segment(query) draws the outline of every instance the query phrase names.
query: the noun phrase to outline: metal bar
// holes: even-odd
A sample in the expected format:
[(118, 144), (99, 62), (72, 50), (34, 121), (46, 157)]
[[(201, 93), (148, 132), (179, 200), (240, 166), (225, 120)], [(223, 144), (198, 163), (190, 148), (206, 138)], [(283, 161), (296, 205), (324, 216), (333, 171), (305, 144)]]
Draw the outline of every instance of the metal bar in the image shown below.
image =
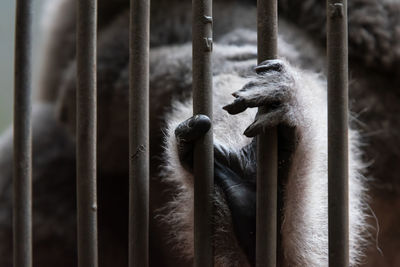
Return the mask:
[[(213, 212), (212, 198), (214, 187), (214, 162), (213, 139), (212, 127), (209, 132), (202, 138), (196, 142), (194, 152), (194, 248), (195, 252), (194, 261), (194, 266), (198, 267), (213, 266), (214, 261), (213, 256), (213, 242), (212, 238), (213, 230), (212, 220)], [(193, 32), (193, 114), (206, 114), (211, 120), (213, 115), (212, 104), (212, 73), (211, 56), (213, 47), (212, 30), (212, 0), (193, 0), (192, 4), (193, 20), (192, 24)]]
[(77, 139), (77, 188), (78, 232), (78, 267), (98, 267), (97, 207), (96, 178), (96, 132), (97, 122), (96, 111), (97, 107), (96, 70), (96, 42), (97, 20), (97, 0), (78, 0), (77, 5), (77, 129), (76, 133)]
[(327, 45), (328, 67), (328, 177), (329, 235), (329, 266), (340, 266), (344, 267), (349, 266), (349, 221), (348, 198), (348, 57), (347, 16), (347, 0), (327, 0)]
[(129, 135), (130, 139), (129, 146), (130, 164), (129, 207), (129, 267), (144, 267), (148, 266), (149, 256), (149, 179), (149, 43), (150, 21), (150, 0), (131, 0), (130, 17), (130, 80), (129, 103)]
[[(256, 266), (270, 267), (276, 266), (277, 240), (277, 182), (278, 170), (277, 159), (278, 155), (277, 148), (277, 129), (273, 127), (257, 137), (257, 204), (256, 210), (257, 214), (256, 223)], [(271, 59), (277, 58), (277, 30), (278, 26), (277, 17), (277, 0), (257, 0), (258, 50), (258, 63)], [(262, 107), (257, 111), (261, 113), (267, 112), (266, 107)]]
[(31, 60), (32, 18), (32, 1), (28, 0), (18, 0), (16, 3), (16, 20), (15, 43), (14, 90), (14, 193), (13, 220), (13, 254), (15, 267), (28, 267), (32, 266), (32, 135), (31, 112), (31, 70), (32, 64)]

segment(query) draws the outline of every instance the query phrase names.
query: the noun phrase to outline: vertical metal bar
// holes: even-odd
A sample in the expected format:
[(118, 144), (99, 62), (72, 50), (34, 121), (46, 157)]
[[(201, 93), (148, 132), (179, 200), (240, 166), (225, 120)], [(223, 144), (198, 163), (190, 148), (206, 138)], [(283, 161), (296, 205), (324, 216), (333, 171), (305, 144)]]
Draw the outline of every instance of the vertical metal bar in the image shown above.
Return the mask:
[(329, 266), (340, 266), (344, 267), (349, 266), (349, 235), (348, 192), (348, 57), (347, 16), (347, 0), (327, 0), (327, 36), (328, 70), (328, 177), (329, 235)]
[(13, 237), (14, 267), (28, 267), (32, 266), (32, 136), (31, 113), (31, 44), (32, 31), (31, 27), (32, 23), (32, 1), (28, 0), (20, 0), (16, 2), (16, 29), (15, 34), (14, 99), (14, 184)]
[(77, 138), (77, 194), (78, 226), (78, 267), (98, 267), (97, 229), (96, 163), (96, 129), (97, 125), (96, 108), (97, 103), (96, 74), (96, 42), (97, 20), (97, 0), (78, 0), (77, 3), (77, 130), (76, 134)]
[(130, 5), (130, 73), (129, 114), (129, 135), (130, 139), (129, 146), (130, 163), (129, 208), (129, 267), (144, 267), (148, 266), (149, 254), (148, 255), (149, 239), (149, 43), (150, 21), (150, 0), (131, 0)]
[[(277, 162), (278, 153), (277, 150), (277, 129), (273, 128), (258, 136), (257, 141), (257, 205), (256, 210), (257, 214), (256, 223), (256, 266), (267, 266), (269, 267), (276, 266), (277, 238), (277, 171), (278, 167)], [(271, 59), (277, 58), (277, 30), (278, 26), (277, 17), (277, 0), (257, 0), (258, 41), (258, 63)], [(266, 112), (265, 106), (258, 109), (258, 113)]]
[[(198, 267), (213, 266), (213, 242), (212, 238), (213, 230), (212, 220), (213, 212), (212, 198), (214, 185), (214, 168), (213, 133), (212, 128), (207, 134), (195, 144), (194, 157), (194, 248), (195, 252), (194, 265)], [(193, 33), (193, 114), (206, 114), (211, 120), (213, 115), (212, 104), (212, 73), (211, 56), (213, 47), (212, 30), (212, 0), (193, 0), (192, 5), (193, 19), (192, 23)]]

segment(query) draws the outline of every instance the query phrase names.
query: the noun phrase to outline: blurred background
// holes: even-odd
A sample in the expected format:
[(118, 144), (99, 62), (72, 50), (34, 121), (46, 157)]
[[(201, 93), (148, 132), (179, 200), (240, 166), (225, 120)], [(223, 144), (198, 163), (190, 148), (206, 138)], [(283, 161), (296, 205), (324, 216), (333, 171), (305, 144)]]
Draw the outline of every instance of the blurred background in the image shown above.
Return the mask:
[[(13, 89), (13, 70), (14, 66), (13, 62), (14, 56), (14, 34), (15, 12), (15, 0), (1, 0), (0, 3), (0, 75), (0, 134), (11, 124), (12, 120)], [(46, 0), (41, 0), (37, 1), (34, 1), (34, 10), (33, 37), (33, 45), (34, 43), (33, 53), (34, 67), (36, 64), (37, 58), (34, 56), (40, 54), (36, 52), (40, 38), (40, 15), (44, 1)]]

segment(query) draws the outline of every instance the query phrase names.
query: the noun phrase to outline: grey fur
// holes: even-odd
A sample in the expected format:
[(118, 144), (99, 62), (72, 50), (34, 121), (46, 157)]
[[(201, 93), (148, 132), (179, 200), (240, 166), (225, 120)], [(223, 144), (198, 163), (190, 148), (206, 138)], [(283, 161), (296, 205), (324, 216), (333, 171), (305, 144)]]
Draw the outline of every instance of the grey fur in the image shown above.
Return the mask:
[[(375, 179), (371, 186), (372, 206), (384, 228), (381, 237), (385, 257), (381, 256), (376, 248), (370, 245), (366, 266), (395, 266), (399, 264), (395, 247), (400, 243), (397, 229), (400, 217), (387, 212), (392, 202), (399, 203), (400, 143), (399, 91), (400, 83), (400, 0), (349, 0), (350, 62), (352, 81), (350, 88), (352, 98), (351, 107), (355, 115), (352, 124), (361, 130), (365, 162), (373, 162), (365, 171)], [(74, 266), (76, 261), (74, 133), (75, 121), (75, 30), (74, 25), (75, 9), (73, 0), (58, 0), (60, 5), (50, 20), (51, 26), (47, 28), (46, 56), (42, 61), (41, 81), (38, 87), (39, 103), (34, 113), (34, 253), (35, 266)], [(168, 164), (161, 172), (159, 167), (166, 164), (166, 152), (162, 145), (167, 127), (176, 119), (173, 114), (187, 104), (191, 86), (191, 46), (182, 43), (190, 41), (191, 30), (190, 1), (166, 0), (152, 0), (151, 71), (150, 83), (152, 104), (150, 112), (151, 150), (151, 203), (150, 262), (152, 266), (187, 266), (191, 263), (190, 250), (186, 243), (188, 236), (179, 237), (183, 244), (177, 244), (171, 236), (178, 230), (185, 231), (189, 229), (170, 229), (173, 222), (178, 227), (188, 227), (175, 214), (186, 206), (176, 201), (183, 197), (175, 181), (166, 184), (159, 179), (168, 173)], [(127, 170), (128, 138), (127, 134), (128, 78), (128, 0), (109, 1), (99, 0), (98, 82), (99, 208), (100, 266), (120, 266), (126, 264), (127, 224)], [(249, 81), (265, 90), (271, 83), (263, 84), (266, 79), (272, 79), (277, 86), (269, 87), (272, 91), (286, 84), (286, 95), (280, 90), (270, 95), (291, 103), (279, 117), (272, 117), (276, 123), (284, 123), (301, 128), (306, 124), (297, 117), (307, 109), (292, 104), (298, 101), (290, 76), (254, 77), (253, 68), (256, 64), (255, 1), (216, 0), (214, 16), (215, 38), (218, 43), (213, 61), (215, 79), (221, 88), (237, 91)], [(304, 76), (319, 88), (323, 87), (324, 76), (310, 73), (324, 73), (325, 1), (307, 0), (282, 0), (279, 7), (283, 18), (280, 22), (280, 56), (286, 58), (288, 66), (307, 70)], [(12, 135), (10, 131), (0, 138), (0, 266), (11, 267), (11, 153)], [(233, 234), (229, 211), (221, 192), (216, 188), (216, 204), (220, 226), (216, 241), (218, 264), (245, 266), (247, 263)], [(297, 252), (291, 249), (291, 254), (286, 256), (288, 265), (300, 264), (304, 259), (292, 258)], [(220, 91), (220, 99), (224, 99), (224, 103), (215, 103), (215, 111), (234, 99)], [(249, 111), (243, 122), (247, 128), (253, 121), (254, 111)], [(296, 89), (307, 90), (307, 83), (299, 84), (296, 77)], [(261, 89), (256, 95), (255, 102), (267, 96)], [(244, 139), (233, 136), (226, 136), (232, 144)], [(255, 93), (255, 87), (251, 86), (236, 95), (244, 95), (247, 91)], [(306, 105), (311, 111), (323, 108), (322, 104), (316, 107)], [(170, 242), (180, 250), (170, 251)], [(351, 151), (357, 159), (360, 155), (359, 151)], [(303, 140), (312, 140), (312, 136), (305, 135)], [(239, 88), (225, 88), (239, 83)], [(312, 263), (322, 261), (314, 257)], [(353, 138), (352, 144), (359, 144)], [(236, 133), (241, 135), (244, 128)]]

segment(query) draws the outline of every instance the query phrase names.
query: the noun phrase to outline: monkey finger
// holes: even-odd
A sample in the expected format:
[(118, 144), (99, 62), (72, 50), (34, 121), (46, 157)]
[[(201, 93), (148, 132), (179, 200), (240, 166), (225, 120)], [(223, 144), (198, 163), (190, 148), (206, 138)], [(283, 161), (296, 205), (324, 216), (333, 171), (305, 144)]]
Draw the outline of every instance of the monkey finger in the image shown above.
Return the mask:
[(175, 130), (175, 136), (178, 142), (178, 143), (185, 142), (183, 143), (191, 142), (198, 139), (208, 132), (208, 131), (211, 127), (211, 121), (209, 117), (205, 115), (201, 114), (192, 117), (186, 120), (179, 124)]
[(232, 103), (225, 106), (222, 108), (225, 110), (230, 114), (232, 115), (240, 113), (244, 111), (248, 108), (248, 106), (244, 98), (238, 97)]
[(264, 132), (267, 129), (276, 126), (284, 121), (284, 118), (286, 113), (285, 108), (281, 107), (261, 115), (257, 115), (257, 116), (254, 122), (249, 126), (247, 128), (244, 132), (244, 135), (248, 137), (254, 137), (259, 134)]
[(179, 124), (175, 130), (175, 135), (177, 143), (178, 152), (178, 156), (180, 161), (182, 165), (187, 171), (191, 172), (193, 168), (193, 156), (194, 142), (208, 132), (211, 127), (211, 121), (209, 117), (205, 115), (200, 114), (192, 117), (186, 120)]
[(227, 105), (222, 108), (232, 115), (240, 113), (244, 111), (248, 108), (253, 108), (257, 107), (266, 106), (272, 108), (280, 107), (282, 102), (283, 103), (287, 97), (284, 92), (275, 91), (271, 91), (269, 95), (262, 95), (256, 94), (252, 95), (247, 93), (248, 94), (237, 92), (236, 91), (237, 97), (232, 103)]
[(254, 68), (254, 69), (257, 74), (261, 74), (265, 73), (269, 71), (273, 71), (282, 72), (284, 67), (284, 65), (282, 61), (278, 59), (273, 59), (275, 60), (268, 60), (264, 61)]

